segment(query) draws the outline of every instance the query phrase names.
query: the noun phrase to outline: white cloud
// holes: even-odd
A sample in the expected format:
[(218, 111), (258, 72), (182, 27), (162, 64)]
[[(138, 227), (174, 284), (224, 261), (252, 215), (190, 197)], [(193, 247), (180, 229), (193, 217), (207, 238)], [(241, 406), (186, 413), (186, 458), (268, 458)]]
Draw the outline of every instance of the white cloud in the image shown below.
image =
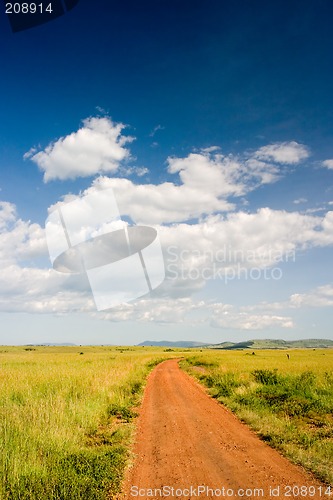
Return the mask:
[(38, 149), (35, 147), (33, 147), (23, 155), (24, 160), (29, 159), (37, 153)]
[(292, 318), (287, 316), (277, 315), (271, 312), (260, 312), (260, 305), (254, 305), (249, 308), (245, 307), (241, 307), (237, 308), (228, 304), (216, 303), (208, 306), (212, 310), (211, 325), (216, 328), (244, 330), (261, 330), (273, 327), (285, 328), (289, 329), (295, 327)]
[(307, 159), (310, 155), (309, 149), (305, 146), (294, 141), (289, 142), (284, 142), (272, 144), (264, 146), (257, 150), (253, 156), (261, 160), (271, 160), (277, 163), (284, 164), (296, 164), (303, 160)]
[[(103, 177), (96, 180), (92, 186), (84, 194), (90, 194), (102, 187), (112, 187), (121, 215), (127, 214), (136, 223), (154, 225), (158, 231), (165, 257), (167, 279), (157, 293), (174, 297), (188, 296), (204, 287), (206, 283), (212, 279), (227, 281), (234, 279), (253, 279), (249, 272), (253, 268), (261, 278), (268, 279), (262, 270), (278, 267), (281, 262), (292, 261), (298, 251), (318, 246), (333, 245), (333, 212), (327, 212), (323, 217), (267, 208), (263, 208), (254, 213), (241, 211), (224, 215), (219, 214), (203, 217), (201, 212), (214, 202), (218, 203), (219, 199), (208, 192), (203, 206), (200, 202), (199, 191), (194, 191), (198, 195), (186, 200), (180, 195), (190, 188), (185, 184), (178, 186), (168, 183), (157, 185), (136, 185), (125, 179), (112, 179)], [(196, 222), (160, 225), (183, 217), (187, 219), (190, 214), (199, 218)]]
[(333, 169), (333, 159), (328, 159), (322, 162), (323, 166), (329, 169)]
[[(81, 277), (60, 274), (49, 268), (45, 269), (36, 267), (41, 259), (48, 259), (48, 255), (44, 229), (38, 224), (23, 220), (17, 217), (15, 205), (7, 202), (0, 202), (0, 311), (11, 312), (44, 313), (59, 313), (77, 310), (88, 310), (93, 309), (93, 301), (85, 279)], [(30, 262), (31, 267), (27, 266), (26, 262)]]
[(175, 299), (165, 298), (159, 299), (143, 300), (129, 304), (124, 305), (98, 315), (93, 313), (94, 316), (104, 320), (117, 322), (120, 321), (153, 322), (171, 324), (204, 325), (210, 325), (216, 328), (226, 329), (249, 330), (260, 330), (276, 326), (283, 328), (293, 328), (293, 322), (291, 318), (282, 316), (263, 314), (249, 314), (241, 311), (229, 304), (217, 303), (211, 304), (204, 301), (195, 301), (190, 298), (181, 298)]
[(260, 185), (275, 182), (279, 176), (279, 171), (277, 167), (266, 162), (259, 161), (255, 158), (243, 159), (238, 158), (231, 155), (225, 156), (217, 152), (217, 147), (203, 149), (200, 153), (193, 153), (184, 158), (168, 158), (168, 171), (171, 173), (178, 173), (184, 185), (203, 191), (210, 189), (218, 195), (226, 198), (230, 196), (241, 196), (251, 191)]
[(154, 224), (175, 222), (181, 220), (186, 220), (199, 217), (203, 214), (218, 211), (226, 211), (234, 209), (234, 205), (221, 198), (213, 192), (200, 190), (186, 185), (182, 185), (178, 186), (170, 182), (166, 182), (160, 185), (146, 184), (137, 185), (129, 180), (125, 179), (103, 177), (96, 180), (92, 189), (97, 188), (111, 188), (114, 190), (119, 208), (121, 213), (130, 216), (135, 222)]
[[(285, 303), (265, 304), (235, 308), (231, 304), (215, 303), (194, 300), (191, 295), (205, 285), (206, 279), (200, 272), (204, 269), (212, 269), (214, 263), (223, 270), (222, 276), (238, 262), (248, 268), (255, 266), (262, 268), (274, 265), (276, 256), (280, 258), (294, 250), (333, 243), (333, 211), (321, 218), (265, 208), (252, 215), (242, 212), (221, 216), (210, 217), (195, 224), (179, 224), (171, 226), (159, 226), (159, 230), (167, 264), (173, 264), (178, 273), (181, 268), (198, 270), (200, 274), (193, 279), (189, 276), (183, 277), (179, 274), (175, 276), (167, 269), (168, 281), (151, 297), (121, 306), (96, 317), (114, 321), (132, 321), (166, 323), (203, 324), (225, 329), (260, 330), (271, 327), (290, 328), (294, 326), (293, 320), (289, 315), (275, 314), (278, 309), (291, 310), (302, 307), (324, 307), (333, 305), (333, 288), (330, 284), (302, 294), (295, 293)], [(91, 292), (87, 280), (81, 276), (65, 275), (52, 270), (20, 265), (21, 261), (46, 255), (44, 231), (39, 225), (17, 219), (14, 205), (2, 201), (2, 220), (8, 224), (2, 226), (0, 233), (0, 255), (2, 271), (0, 277), (0, 311), (17, 312), (66, 314), (72, 312), (89, 312), (96, 315)]]
[(14, 204), (8, 202), (2, 201), (0, 203), (0, 230), (8, 226), (8, 225), (16, 220), (16, 208)]
[(201, 151), (204, 153), (210, 153), (219, 151), (222, 149), (218, 146), (213, 146), (215, 145), (207, 147), (206, 148), (202, 148)]
[(202, 154), (193, 153), (184, 158), (168, 158), (168, 171), (173, 174), (178, 173), (183, 184), (192, 189), (203, 192), (210, 188), (217, 196), (243, 195), (245, 187), (241, 181), (241, 178), (245, 168), (237, 161), (219, 154), (200, 153)]
[(92, 297), (89, 289), (84, 278), (75, 276), (71, 276), (58, 273), (51, 269), (44, 269), (24, 267), (12, 263), (2, 270), (0, 277), (0, 312), (50, 313), (59, 314), (74, 312), (91, 311), (95, 309)]
[(320, 207), (306, 209), (304, 212), (306, 214), (314, 214), (322, 212), (326, 212), (327, 208), (323, 206), (322, 207), (318, 206)]
[(116, 171), (122, 161), (129, 158), (129, 152), (125, 145), (133, 140), (133, 138), (121, 135), (125, 125), (118, 123), (114, 123), (108, 118), (105, 117), (101, 118), (89, 118), (83, 121), (83, 127), (69, 135), (49, 144), (44, 151), (36, 153), (28, 152), (24, 157), (30, 156), (32, 160), (37, 164), (44, 174), (44, 182), (57, 179), (63, 180), (91, 176), (100, 173), (112, 173)]
[(154, 137), (156, 133), (160, 130), (164, 130), (166, 128), (164, 127), (159, 124), (160, 125), (155, 126), (151, 132), (149, 133), (149, 137)]
[(153, 322), (171, 324), (204, 325), (210, 325), (216, 328), (238, 330), (260, 330), (276, 326), (280, 328), (292, 328), (294, 325), (292, 319), (289, 317), (266, 314), (250, 314), (236, 308), (229, 304), (219, 303), (212, 304), (204, 301), (196, 301), (190, 298), (180, 298), (176, 299), (166, 298), (161, 299), (143, 300), (129, 304), (124, 305), (99, 315), (93, 314), (94, 316), (104, 320), (113, 321), (122, 321)]
[(333, 307), (333, 285), (323, 285), (307, 293), (300, 294), (298, 293), (292, 295), (289, 302), (291, 307), (295, 308), (304, 307)]
[(5, 209), (0, 210), (0, 263), (2, 267), (18, 261), (31, 260), (47, 255), (47, 249), (44, 231), (40, 225), (16, 218), (16, 207), (10, 203), (2, 202), (0, 206)]
[(145, 167), (120, 167), (119, 172), (120, 175), (129, 176), (135, 175), (138, 177), (142, 177), (149, 173), (149, 169)]
[(304, 294), (293, 294), (289, 300), (283, 303), (267, 304), (257, 304), (250, 306), (236, 307), (231, 304), (218, 302), (214, 303), (195, 300), (189, 297), (177, 298), (161, 298), (145, 299), (120, 306), (97, 316), (101, 319), (112, 321), (135, 321), (144, 322), (197, 324), (209, 324), (216, 328), (235, 330), (262, 330), (274, 327), (289, 329), (295, 328), (294, 319), (289, 315), (275, 314), (277, 309), (292, 309), (304, 307), (329, 307), (333, 305), (333, 286), (326, 285)]
[(231, 213), (226, 216), (211, 216), (195, 224), (181, 224), (173, 226), (159, 227), (160, 238), (171, 246), (179, 247), (179, 253), (184, 249), (188, 250), (187, 258), (193, 257), (196, 263), (200, 258), (214, 256), (223, 263), (234, 262), (247, 262), (251, 265), (266, 264), (273, 264), (280, 257), (287, 255), (296, 250), (329, 244), (333, 244), (333, 212), (329, 212), (323, 217), (308, 216), (297, 212), (289, 212), (263, 208), (252, 214), (244, 212)]
[(23, 220), (17, 217), (15, 205), (7, 202), (0, 202), (0, 311), (11, 312), (44, 313), (55, 313), (68, 312), (72, 310), (86, 310), (93, 309), (91, 295), (85, 280), (80, 277), (61, 274), (49, 268), (45, 269), (37, 267), (41, 259), (48, 259), (48, 255), (44, 229), (38, 224)]
[[(151, 184), (135, 184), (129, 180), (118, 176), (117, 178), (101, 177), (95, 180), (91, 189), (112, 187), (115, 191), (120, 209), (123, 214), (134, 214), (136, 222), (164, 223), (177, 222), (200, 217), (205, 214), (230, 211), (236, 207), (230, 202), (230, 198), (243, 196), (263, 184), (275, 182), (280, 176), (279, 168), (275, 165), (253, 158), (241, 160), (231, 155), (225, 156), (219, 153), (217, 147), (213, 146), (198, 153), (192, 153), (183, 158), (175, 157), (169, 157), (167, 161), (169, 174), (177, 176), (174, 182), (166, 182), (157, 185)], [(61, 155), (53, 154), (56, 149), (62, 151), (70, 140), (75, 143), (79, 142), (76, 137), (83, 131), (90, 132), (82, 128), (79, 132), (59, 141), (53, 145), (47, 155), (43, 152), (33, 156), (35, 162), (39, 155), (47, 161), (51, 160), (51, 168), (45, 173), (46, 179), (50, 179), (53, 174), (54, 160), (61, 161)], [(120, 174), (141, 176), (147, 173), (147, 169), (143, 167), (122, 167), (118, 169)], [(81, 175), (79, 170), (64, 168), (59, 164), (54, 175), (61, 179), (63, 174), (67, 179), (71, 172), (76, 175)], [(73, 156), (72, 160), (77, 167), (77, 159)], [(121, 125), (117, 129), (120, 134)], [(94, 171), (99, 168), (99, 163)], [(98, 141), (94, 144), (98, 147)]]
[(303, 197), (296, 199), (292, 202), (297, 205), (299, 204), (303, 204), (307, 202), (308, 200), (305, 198), (301, 198)]
[(285, 301), (269, 303), (268, 302), (264, 302), (254, 305), (241, 307), (241, 311), (248, 312), (261, 313), (265, 312), (272, 315), (275, 311), (300, 309), (301, 308), (312, 308), (333, 307), (333, 286), (330, 284), (326, 284), (315, 288), (305, 293), (294, 293)]
[(158, 185), (150, 184), (143, 184), (137, 185), (127, 179), (103, 177), (96, 179), (90, 189), (110, 188), (114, 190), (121, 213), (130, 215), (135, 222), (155, 224), (177, 222), (200, 217), (206, 214), (231, 211), (236, 207), (230, 202), (228, 198), (242, 196), (262, 184), (274, 182), (278, 176), (277, 167), (255, 160), (242, 162), (229, 156), (228, 157), (215, 153), (215, 147), (213, 152), (193, 153), (184, 158), (168, 158), (168, 172), (179, 176), (181, 183), (166, 182)]
[(249, 174), (257, 178), (261, 182), (258, 184), (269, 184), (277, 181), (281, 176), (280, 169), (276, 166), (266, 162), (260, 161), (254, 158), (251, 158), (245, 162), (249, 169)]
[(189, 297), (176, 299), (168, 298), (160, 298), (144, 299), (131, 303), (122, 305), (111, 310), (94, 316), (104, 320), (113, 321), (125, 321), (152, 322), (174, 324), (184, 323), (191, 320), (187, 318), (193, 310), (197, 310), (204, 305), (204, 302), (195, 302)]
[[(152, 297), (121, 306), (95, 316), (113, 321), (134, 321), (168, 323), (204, 322), (218, 328), (246, 330), (259, 330), (271, 327), (293, 328), (293, 319), (276, 312), (287, 304), (260, 304), (250, 309), (236, 308), (229, 304), (212, 304), (191, 298), (211, 279), (242, 278), (236, 274), (239, 265), (245, 270), (256, 268), (260, 270), (271, 268), (300, 250), (333, 244), (333, 211), (321, 216), (261, 208), (254, 213), (243, 211), (234, 212), (234, 197), (242, 197), (261, 185), (275, 182), (281, 175), (282, 165), (298, 163), (309, 156), (308, 148), (295, 142), (287, 142), (265, 146), (247, 157), (223, 156), (216, 146), (182, 157), (168, 157), (167, 167), (173, 181), (160, 184), (136, 184), (120, 175), (143, 175), (148, 171), (143, 167), (128, 167), (121, 164), (131, 155), (125, 145), (132, 139), (122, 135), (123, 124), (114, 124), (109, 118), (91, 118), (84, 121), (82, 129), (49, 145), (44, 151), (27, 153), (39, 166), (44, 173), (44, 180), (65, 179), (118, 171), (118, 178), (99, 176), (82, 195), (108, 188), (113, 189), (121, 215), (128, 215), (135, 223), (155, 225), (161, 240), (166, 263), (167, 279)], [(95, 314), (91, 293), (86, 281), (75, 277), (56, 273), (52, 270), (27, 267), (26, 261), (47, 256), (44, 229), (37, 224), (18, 219), (14, 205), (2, 201), (0, 205), (0, 260), (4, 268), (0, 281), (0, 310), (64, 313), (75, 311), (88, 311)], [(333, 299), (328, 288), (307, 294), (293, 294), (288, 303), (289, 309), (306, 306), (311, 302), (318, 305), (329, 304)], [(76, 196), (67, 195), (65, 201), (72, 201)], [(87, 230), (83, 224), (78, 224), (81, 231)], [(295, 204), (306, 201), (300, 198)]]
[(188, 295), (197, 291), (212, 279), (226, 284), (232, 280), (265, 279), (273, 283), (279, 276), (278, 268), (285, 262), (294, 262), (298, 251), (320, 246), (333, 245), (333, 212), (329, 212), (325, 217), (308, 216), (295, 212), (275, 211), (265, 207), (252, 214), (241, 212), (229, 214), (225, 217), (220, 216), (210, 217), (195, 224), (179, 224), (171, 226), (157, 227), (164, 252), (167, 280), (161, 288), (160, 293), (165, 292), (172, 296)]
[(279, 310), (291, 311), (300, 308), (317, 307), (333, 307), (333, 285), (324, 285), (303, 294), (293, 294), (286, 302), (274, 303), (261, 303), (248, 306), (235, 307), (231, 304), (216, 302), (199, 301), (189, 297), (161, 297), (146, 299), (123, 305), (100, 314), (92, 313), (96, 317), (103, 320), (114, 321), (127, 321), (152, 322), (172, 324), (203, 325), (210, 325), (215, 328), (246, 331), (263, 330), (276, 327), (286, 329), (291, 329), (295, 327), (295, 320), (288, 314), (275, 314)]
[(273, 327), (286, 328), (293, 328), (294, 324), (292, 318), (283, 316), (270, 315), (264, 314), (263, 315), (249, 314), (243, 312), (233, 313), (227, 311), (220, 315), (214, 315), (211, 322), (213, 327), (226, 329), (249, 330), (261, 330)]

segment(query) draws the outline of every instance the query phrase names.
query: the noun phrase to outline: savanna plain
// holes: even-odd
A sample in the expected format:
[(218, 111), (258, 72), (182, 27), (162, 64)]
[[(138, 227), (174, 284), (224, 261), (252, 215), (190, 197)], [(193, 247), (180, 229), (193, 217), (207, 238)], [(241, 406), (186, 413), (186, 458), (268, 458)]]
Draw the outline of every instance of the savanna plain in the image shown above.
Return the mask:
[(120, 489), (124, 471), (131, 458), (131, 450), (137, 413), (147, 378), (151, 370), (162, 360), (173, 358), (181, 359), (180, 366), (207, 388), (208, 393), (230, 409), (264, 440), (294, 462), (301, 465), (327, 484), (333, 485), (333, 349), (255, 350), (227, 351), (223, 350), (167, 349), (163, 348), (94, 346), (72, 347), (23, 346), (12, 347), (3, 346), (0, 350), (0, 438), (2, 451), (0, 457), (0, 499), (22, 500), (66, 500), (73, 499), (96, 500), (113, 498)]

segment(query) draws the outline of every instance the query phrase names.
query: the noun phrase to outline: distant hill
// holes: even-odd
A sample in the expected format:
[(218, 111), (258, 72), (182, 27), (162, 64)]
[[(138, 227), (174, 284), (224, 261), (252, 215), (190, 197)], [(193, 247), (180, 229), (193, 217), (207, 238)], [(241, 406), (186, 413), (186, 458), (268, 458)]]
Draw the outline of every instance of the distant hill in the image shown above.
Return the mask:
[(307, 348), (333, 348), (333, 340), (323, 339), (307, 339), (291, 341), (287, 341), (280, 339), (256, 339), (252, 340), (235, 343), (233, 342), (224, 342), (216, 344), (210, 344), (194, 341), (151, 341), (147, 340), (137, 345), (140, 346), (169, 347), (188, 348), (205, 348), (225, 350), (256, 349), (284, 349)]
[(226, 342), (218, 344), (214, 344), (206, 345), (207, 348), (230, 350), (245, 349), (281, 349), (304, 348), (333, 348), (333, 341), (326, 339), (307, 339), (291, 341), (287, 341), (280, 339), (258, 339), (236, 343), (230, 343)]
[(165, 340), (159, 341), (151, 341), (147, 340), (137, 345), (140, 346), (168, 347), (188, 348), (203, 347), (207, 346), (207, 343), (198, 342), (194, 341), (163, 341)]

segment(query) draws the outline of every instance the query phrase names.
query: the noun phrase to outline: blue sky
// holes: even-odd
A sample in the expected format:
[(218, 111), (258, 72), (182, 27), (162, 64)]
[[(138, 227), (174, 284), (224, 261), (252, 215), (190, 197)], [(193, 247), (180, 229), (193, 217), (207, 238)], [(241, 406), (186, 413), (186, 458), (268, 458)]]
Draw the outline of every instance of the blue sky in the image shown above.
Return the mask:
[[(2, 325), (0, 343), (54, 342), (97, 343), (136, 343), (147, 339), (190, 339), (213, 342), (259, 338), (333, 338), (331, 327), (333, 296), (332, 248), (333, 242), (333, 71), (332, 67), (333, 39), (331, 24), (333, 9), (332, 1), (227, 1), (215, 0), (119, 2), (81, 0), (74, 9), (58, 19), (29, 30), (13, 33), (3, 11), (0, 16), (1, 50), (0, 195), (0, 313)], [(167, 278), (151, 295), (105, 311), (95, 310), (90, 289), (51, 268), (44, 230), (45, 219), (59, 201), (68, 201), (104, 188), (112, 188), (122, 213), (135, 223), (155, 226), (162, 245)], [(177, 253), (177, 263), (170, 262), (171, 252)]]

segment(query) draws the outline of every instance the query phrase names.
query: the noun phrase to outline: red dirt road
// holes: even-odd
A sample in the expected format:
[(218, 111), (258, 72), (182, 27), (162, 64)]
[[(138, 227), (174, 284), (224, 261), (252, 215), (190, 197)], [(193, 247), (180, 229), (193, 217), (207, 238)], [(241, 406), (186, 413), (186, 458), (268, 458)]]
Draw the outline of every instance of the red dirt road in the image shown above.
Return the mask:
[(171, 360), (162, 363), (155, 368), (149, 378), (140, 412), (134, 450), (135, 458), (134, 464), (129, 470), (124, 485), (122, 499), (157, 499), (161, 498), (194, 499), (228, 498), (303, 499), (330, 500), (331, 497), (325, 494), (325, 487), (313, 479), (300, 468), (293, 465), (263, 442), (228, 410), (207, 395), (203, 389), (190, 377), (180, 369), (176, 360)]

